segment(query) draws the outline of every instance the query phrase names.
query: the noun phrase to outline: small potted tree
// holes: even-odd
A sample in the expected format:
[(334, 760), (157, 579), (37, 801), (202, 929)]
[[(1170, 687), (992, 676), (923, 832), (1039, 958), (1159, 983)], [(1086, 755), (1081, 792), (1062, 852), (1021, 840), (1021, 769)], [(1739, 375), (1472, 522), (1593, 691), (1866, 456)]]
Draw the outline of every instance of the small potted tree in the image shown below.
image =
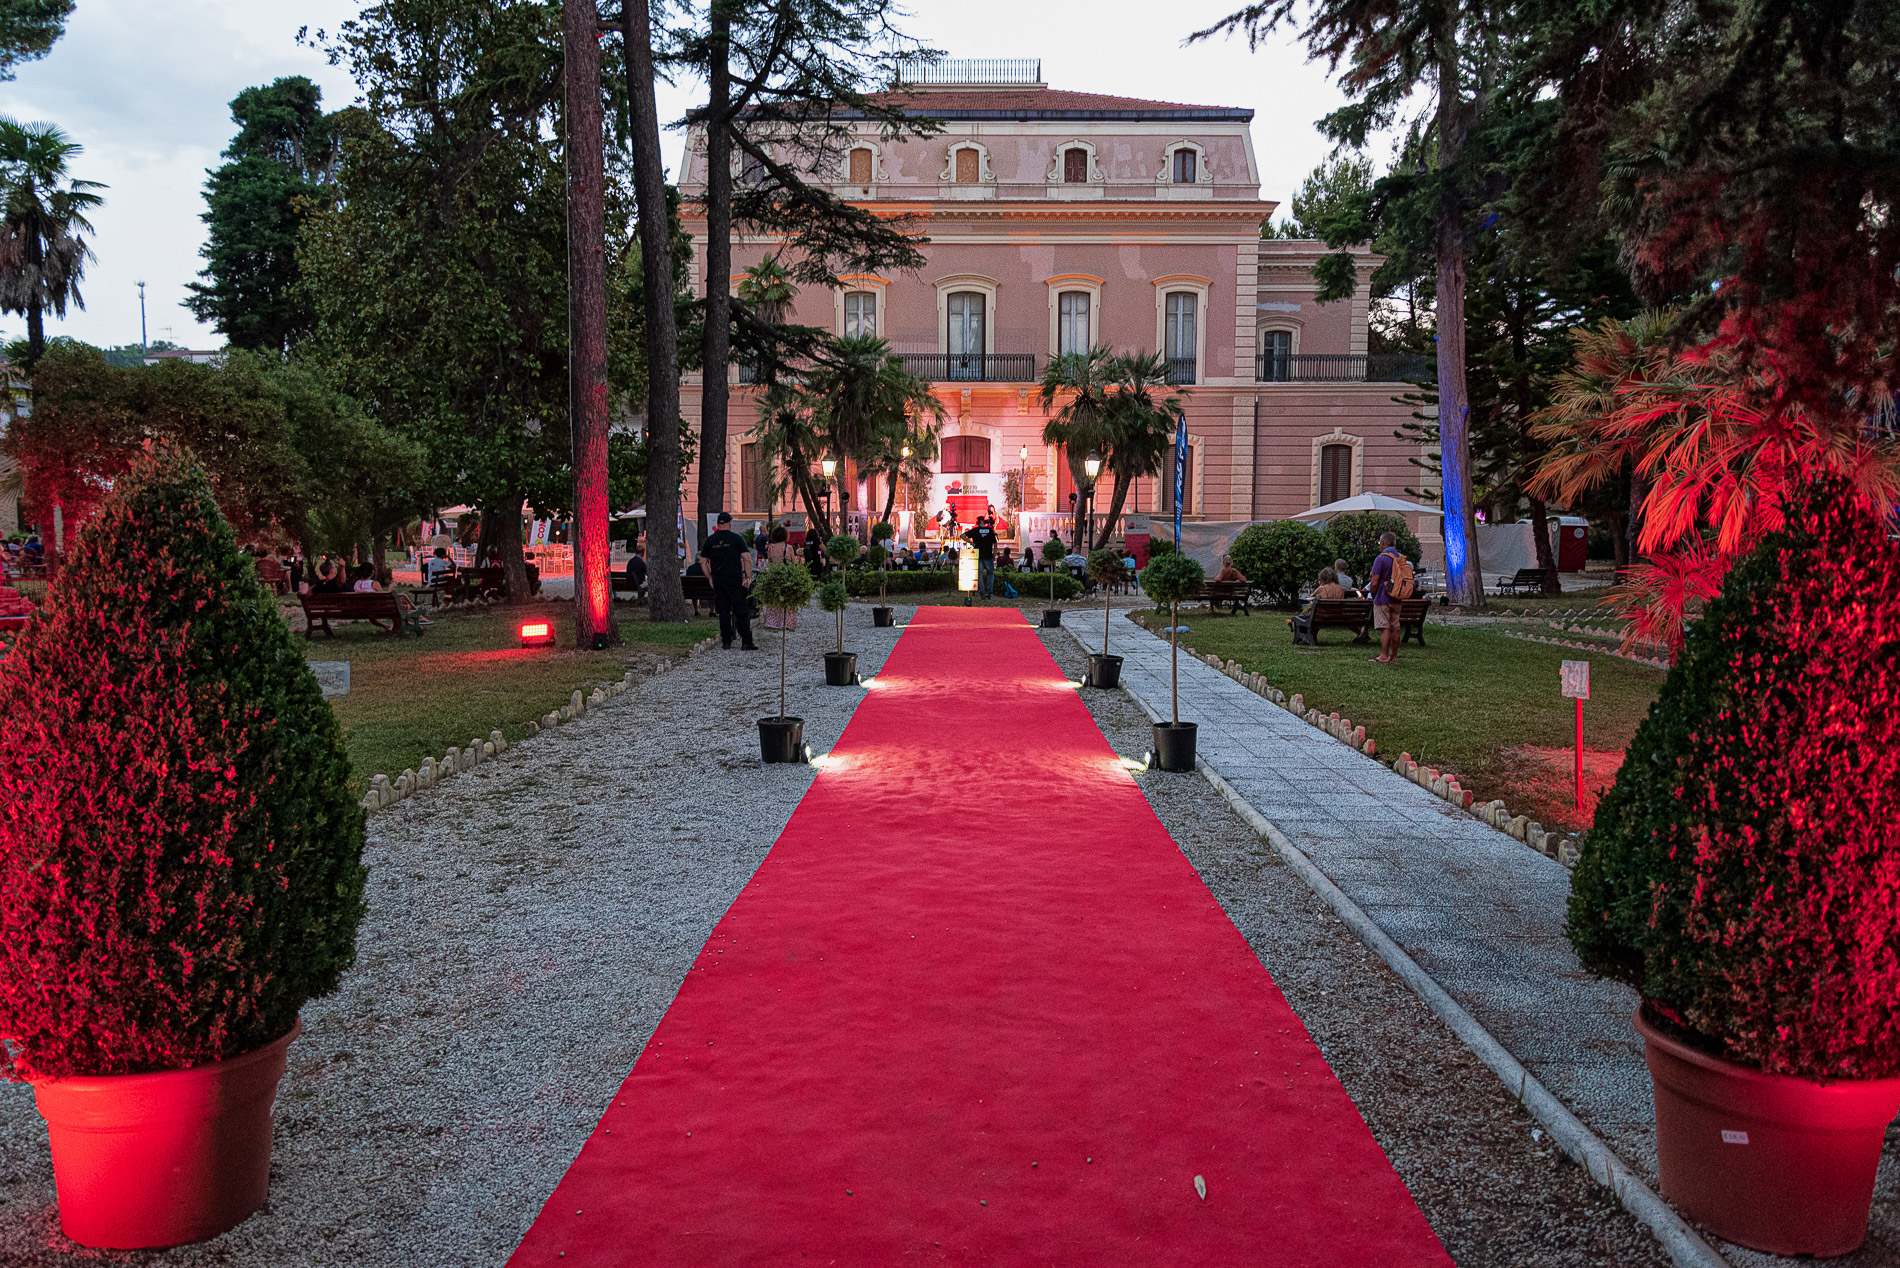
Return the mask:
[(834, 574), (818, 589), (818, 602), (822, 610), (835, 614), (837, 625), (837, 650), (824, 653), (826, 683), (830, 686), (850, 686), (856, 682), (855, 654), (844, 651), (844, 626), (843, 615), (849, 603), (848, 592), (843, 574)]
[(894, 623), (892, 610), (887, 604), (888, 563), (891, 557), (891, 543), (895, 536), (895, 528), (887, 521), (880, 521), (871, 530), (872, 546), (867, 556), (870, 566), (878, 570), (880, 585), (880, 604), (873, 607), (874, 626), (880, 628), (892, 627)]
[(364, 906), (363, 811), (348, 791), (349, 767), (337, 723), (271, 595), (260, 586), (200, 471), (177, 452), (160, 450), (123, 476), (64, 562), (39, 617), (25, 626), (0, 671), (0, 1073), (31, 1082), (49, 1133), (62, 1230), (84, 1246), (131, 1249), (204, 1241), (242, 1223), (268, 1197), (273, 1101), (304, 1002), (333, 991), (351, 963)]
[(1157, 766), (1163, 771), (1192, 772), (1195, 768), (1197, 724), (1179, 720), (1178, 683), (1178, 604), (1200, 592), (1205, 579), (1201, 564), (1177, 550), (1154, 556), (1140, 575), (1142, 590), (1159, 606), (1165, 606), (1170, 613), (1169, 630), (1171, 649), (1171, 723), (1155, 723), (1152, 729)]
[(796, 627), (797, 611), (810, 601), (816, 584), (809, 569), (801, 562), (788, 559), (768, 566), (754, 583), (753, 593), (765, 611), (765, 627), (779, 631), (781, 638), (781, 670), (780, 709), (777, 716), (760, 719), (758, 723), (763, 761), (769, 763), (798, 761), (802, 747), (802, 718), (786, 716), (786, 673), (788, 632)]
[(1056, 575), (1062, 560), (1067, 554), (1066, 545), (1058, 538), (1053, 537), (1041, 547), (1041, 556), (1050, 573), (1050, 606), (1043, 614), (1042, 627), (1047, 628), (1060, 627), (1062, 611), (1054, 606), (1056, 599)]
[(1841, 1256), (1862, 1244), (1884, 1135), (1900, 1102), (1900, 705), (1900, 552), (1879, 516), (1844, 478), (1826, 477), (1783, 506), (1786, 526), (1737, 564), (1686, 639), (1680, 655), (1595, 816), (1573, 876), (1568, 933), (1586, 969), (1631, 984), (1644, 999), (1635, 1021), (1654, 1083), (1660, 1187), (1681, 1210), (1728, 1241), (1781, 1255)]
[(1108, 653), (1112, 610), (1112, 586), (1121, 580), (1125, 567), (1119, 552), (1107, 547), (1091, 551), (1087, 561), (1087, 573), (1104, 591), (1104, 635), (1102, 653), (1088, 656), (1087, 680), (1090, 686), (1101, 689), (1112, 689), (1118, 686), (1123, 657)]

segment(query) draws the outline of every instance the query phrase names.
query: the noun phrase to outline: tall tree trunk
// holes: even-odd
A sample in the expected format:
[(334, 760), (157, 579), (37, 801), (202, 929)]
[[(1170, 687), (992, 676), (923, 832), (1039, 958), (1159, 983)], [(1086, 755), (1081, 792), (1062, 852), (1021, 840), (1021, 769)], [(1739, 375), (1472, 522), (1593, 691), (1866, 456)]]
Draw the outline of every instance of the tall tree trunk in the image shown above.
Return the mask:
[(387, 530), (377, 529), (373, 535), (372, 550), (372, 565), (376, 575), (380, 576), (386, 561), (388, 535)]
[(1641, 561), (1640, 537), (1643, 519), (1643, 504), (1646, 499), (1649, 485), (1646, 478), (1632, 470), (1630, 480), (1630, 489), (1627, 515), (1623, 527), (1623, 558), (1621, 566), (1633, 567)]
[(506, 492), (503, 509), (484, 512), (483, 532), (491, 563), (498, 557), (503, 570), (509, 606), (530, 603), (531, 597), (523, 545), (521, 508), (525, 494), (517, 487), (511, 487)]
[(880, 523), (889, 523), (893, 509), (900, 477), (898, 472), (894, 471), (887, 474), (886, 479), (887, 489), (882, 513), (879, 520)]
[(632, 149), (645, 296), (648, 378), (646, 474), (650, 613), (654, 621), (681, 622), (687, 619), (677, 555), (680, 480), (678, 339), (673, 302), (673, 276), (663, 159), (655, 93), (648, 0), (624, 0), (626, 58), (633, 124)]
[(1562, 591), (1557, 569), (1557, 563), (1551, 543), (1546, 503), (1540, 499), (1528, 498), (1532, 515), (1533, 539), (1537, 566), (1544, 572), (1543, 593), (1548, 596), (1560, 595)]
[(1469, 401), (1465, 367), (1465, 305), (1466, 261), (1461, 194), (1456, 187), (1456, 174), (1465, 138), (1465, 121), (1457, 63), (1456, 24), (1457, 6), (1447, 5), (1433, 37), (1438, 71), (1436, 118), (1439, 178), (1442, 182), (1436, 236), (1436, 341), (1443, 511), (1448, 593), (1454, 605), (1480, 609), (1484, 603), (1484, 582), (1476, 539), (1470, 464)]
[(1127, 477), (1121, 472), (1116, 472), (1110, 506), (1104, 519), (1101, 532), (1095, 543), (1095, 548), (1099, 549), (1106, 546), (1112, 535), (1112, 525), (1120, 515), (1133, 480)]
[(708, 55), (709, 101), (707, 116), (707, 160), (706, 203), (708, 242), (706, 252), (706, 316), (702, 343), (703, 381), (700, 440), (698, 450), (698, 489), (696, 531), (702, 545), (707, 534), (706, 515), (725, 509), (729, 394), (727, 368), (730, 357), (731, 172), (729, 14), (720, 0), (711, 4)]
[(37, 303), (29, 303), (26, 313), (28, 336), (27, 369), (31, 372), (45, 352), (45, 339), (42, 307)]
[(1618, 514), (1606, 517), (1611, 531), (1614, 569), (1620, 570), (1628, 566), (1630, 558), (1626, 533), (1627, 515)]
[(611, 608), (608, 478), (608, 439), (610, 424), (607, 379), (603, 122), (595, 0), (564, 0), (566, 126), (565, 149), (568, 185), (569, 403), (575, 530), (573, 548), (577, 648), (587, 649), (620, 641)]

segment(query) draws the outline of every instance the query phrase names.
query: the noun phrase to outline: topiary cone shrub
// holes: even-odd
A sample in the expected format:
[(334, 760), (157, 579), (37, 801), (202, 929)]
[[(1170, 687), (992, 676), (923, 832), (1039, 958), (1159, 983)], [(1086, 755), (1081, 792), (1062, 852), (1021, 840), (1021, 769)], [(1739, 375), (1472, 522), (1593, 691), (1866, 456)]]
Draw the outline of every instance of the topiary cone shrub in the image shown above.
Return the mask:
[(1806, 1078), (1875, 1079), (1900, 1076), (1900, 690), (1900, 551), (1870, 508), (1839, 478), (1808, 486), (1785, 510), (1787, 526), (1738, 563), (1696, 625), (1585, 837), (1570, 899), (1568, 934), (1587, 969), (1634, 986), (1684, 1041), (1734, 1063)]
[(242, 556), (202, 474), (174, 452), (138, 462), (81, 534), (45, 603), (0, 668), (0, 1028), (9, 1074), (20, 1079), (187, 1069), (255, 1050), (288, 1033), (305, 1001), (332, 991), (353, 959), (356, 931), (364, 909), (363, 812), (347, 791), (349, 768), (335, 720), (291, 633)]

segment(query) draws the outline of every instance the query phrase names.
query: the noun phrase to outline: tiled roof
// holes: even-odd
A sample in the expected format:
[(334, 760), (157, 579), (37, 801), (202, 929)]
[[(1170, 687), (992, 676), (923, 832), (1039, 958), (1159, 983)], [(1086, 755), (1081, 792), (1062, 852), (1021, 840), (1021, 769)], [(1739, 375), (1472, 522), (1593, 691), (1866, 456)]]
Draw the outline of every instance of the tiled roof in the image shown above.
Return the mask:
[(1163, 102), (1100, 94), (1048, 89), (1010, 88), (944, 91), (925, 88), (911, 93), (875, 93), (871, 99), (879, 105), (899, 105), (910, 113), (943, 118), (1077, 119), (1199, 119), (1252, 120), (1251, 109)]

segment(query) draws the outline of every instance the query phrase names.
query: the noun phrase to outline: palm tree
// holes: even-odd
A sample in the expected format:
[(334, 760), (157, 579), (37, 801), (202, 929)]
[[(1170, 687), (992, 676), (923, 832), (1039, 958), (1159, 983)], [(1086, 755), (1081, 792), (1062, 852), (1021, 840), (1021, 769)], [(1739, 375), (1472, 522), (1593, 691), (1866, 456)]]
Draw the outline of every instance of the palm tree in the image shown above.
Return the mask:
[(5, 189), (4, 219), (0, 221), (0, 311), (25, 313), (28, 324), (28, 368), (37, 363), (45, 349), (44, 312), (50, 308), (63, 319), (69, 302), (82, 310), (85, 305), (77, 287), (93, 254), (81, 235), (95, 232), (84, 214), (102, 204), (101, 183), (68, 177), (68, 162), (83, 150), (51, 123), (23, 123), (0, 116), (0, 177)]
[[(1114, 379), (1116, 358), (1110, 348), (1098, 345), (1085, 352), (1060, 354), (1050, 359), (1041, 382), (1040, 401), (1045, 413), (1061, 398), (1063, 405), (1044, 425), (1043, 442), (1063, 447), (1074, 485), (1080, 489), (1088, 484), (1083, 464), (1089, 451), (1108, 447), (1109, 384)], [(1077, 553), (1086, 552), (1085, 529), (1080, 515), (1075, 527)]]
[(1115, 358), (1110, 366), (1112, 391), (1107, 401), (1105, 466), (1115, 476), (1111, 502), (1098, 539), (1092, 544), (1098, 549), (1105, 546), (1135, 480), (1159, 474), (1173, 438), (1180, 401), (1175, 395), (1157, 400), (1155, 389), (1169, 386), (1168, 359), (1161, 353), (1130, 353)]
[[(906, 443), (913, 433), (913, 420), (927, 416), (941, 417), (942, 409), (925, 380), (904, 370), (902, 357), (892, 352), (883, 339), (867, 335), (832, 340), (822, 359), (804, 377), (801, 388), (815, 434), (828, 444), (835, 458), (856, 462), (862, 470), (888, 462), (890, 448)], [(845, 505), (841, 494), (841, 516)]]

